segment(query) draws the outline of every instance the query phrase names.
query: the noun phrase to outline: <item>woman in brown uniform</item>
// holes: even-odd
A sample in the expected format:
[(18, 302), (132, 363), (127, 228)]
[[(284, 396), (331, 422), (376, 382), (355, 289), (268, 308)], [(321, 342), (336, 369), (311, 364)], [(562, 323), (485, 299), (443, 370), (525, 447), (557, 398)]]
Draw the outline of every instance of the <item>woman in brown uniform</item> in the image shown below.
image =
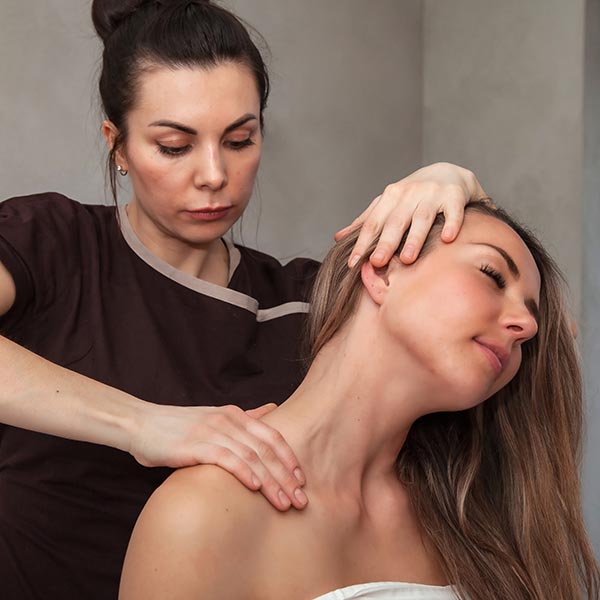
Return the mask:
[[(133, 524), (147, 498), (175, 467), (203, 463), (220, 465), (252, 490), (260, 490), (279, 511), (306, 506), (305, 479), (295, 456), (278, 431), (257, 419), (271, 408), (256, 408), (265, 402), (279, 403), (293, 392), (300, 378), (297, 344), (317, 263), (299, 258), (284, 266), (268, 256), (221, 239), (242, 214), (251, 194), (261, 154), (263, 113), (270, 87), (262, 59), (243, 26), (232, 14), (208, 1), (94, 1), (93, 21), (105, 44), (100, 90), (107, 118), (102, 127), (108, 143), (111, 178), (128, 174), (135, 192), (130, 204), (122, 207), (88, 206), (54, 193), (7, 200), (0, 207), (0, 421), (5, 424), (0, 434), (0, 577), (3, 599), (115, 598), (121, 566)], [(457, 233), (466, 200), (484, 193), (470, 172), (441, 164), (390, 187), (368, 214), (369, 228), (389, 224), (382, 234), (383, 264), (390, 257), (414, 211), (425, 215), (411, 227), (411, 244), (416, 252), (440, 204), (432, 189), (442, 190), (442, 207), (451, 219), (448, 241)], [(369, 240), (364, 236), (356, 246), (359, 255)]]

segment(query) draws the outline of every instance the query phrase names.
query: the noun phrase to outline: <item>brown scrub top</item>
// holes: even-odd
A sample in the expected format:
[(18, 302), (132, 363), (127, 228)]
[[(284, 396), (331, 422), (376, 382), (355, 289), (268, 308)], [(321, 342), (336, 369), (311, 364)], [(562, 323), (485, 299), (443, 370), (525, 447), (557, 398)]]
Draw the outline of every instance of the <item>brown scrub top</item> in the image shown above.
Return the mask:
[[(55, 193), (11, 199), (0, 204), (0, 260), (14, 277), (17, 292), (14, 306), (0, 321), (0, 333), (50, 361), (151, 402), (181, 406), (234, 404), (247, 409), (269, 402), (283, 402), (296, 387), (303, 373), (299, 341), (308, 305), (307, 298), (318, 263), (298, 258), (284, 266), (265, 254), (227, 242), (231, 264), (229, 285), (226, 289), (182, 273), (151, 254), (134, 235), (123, 209), (96, 205), (84, 205)], [(65, 439), (0, 425), (0, 597), (9, 600), (116, 599), (121, 567), (133, 524), (147, 499), (172, 471), (167, 468), (143, 468), (129, 454), (107, 447)]]

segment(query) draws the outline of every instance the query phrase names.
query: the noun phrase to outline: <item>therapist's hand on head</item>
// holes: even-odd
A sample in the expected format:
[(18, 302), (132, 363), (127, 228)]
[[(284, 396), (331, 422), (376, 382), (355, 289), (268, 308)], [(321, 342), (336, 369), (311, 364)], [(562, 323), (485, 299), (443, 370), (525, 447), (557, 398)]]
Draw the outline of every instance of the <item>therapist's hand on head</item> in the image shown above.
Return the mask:
[(400, 181), (387, 186), (382, 194), (373, 200), (367, 209), (348, 226), (336, 233), (335, 239), (338, 240), (357, 227), (362, 226), (361, 232), (349, 260), (349, 266), (353, 266), (367, 250), (375, 238), (379, 235), (379, 242), (370, 257), (371, 263), (377, 267), (384, 267), (396, 252), (404, 234), (408, 229), (408, 235), (400, 257), (402, 262), (409, 264), (416, 260), (437, 214), (445, 213), (445, 224), (441, 235), (443, 241), (450, 242), (455, 239), (462, 225), (465, 205), (472, 200), (489, 199), (475, 176), (471, 171), (449, 163), (436, 163), (418, 170)]

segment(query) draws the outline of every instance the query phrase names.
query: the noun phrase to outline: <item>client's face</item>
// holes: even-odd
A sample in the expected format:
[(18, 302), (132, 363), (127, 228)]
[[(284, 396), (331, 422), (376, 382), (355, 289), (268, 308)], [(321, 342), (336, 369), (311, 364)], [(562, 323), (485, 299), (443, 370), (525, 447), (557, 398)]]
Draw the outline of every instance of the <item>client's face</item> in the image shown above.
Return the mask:
[(389, 296), (381, 307), (386, 331), (403, 345), (409, 360), (414, 361), (415, 373), (433, 386), (433, 397), (439, 400), (437, 405), (423, 408), (428, 412), (438, 410), (460, 410), (472, 407), (495, 393), (514, 377), (521, 363), (521, 345), (537, 334), (536, 312), (539, 301), (540, 275), (530, 251), (512, 228), (497, 219), (473, 212), (467, 212), (464, 226), (457, 240), (451, 245), (438, 241), (428, 254), (410, 267), (395, 262), (389, 273)]

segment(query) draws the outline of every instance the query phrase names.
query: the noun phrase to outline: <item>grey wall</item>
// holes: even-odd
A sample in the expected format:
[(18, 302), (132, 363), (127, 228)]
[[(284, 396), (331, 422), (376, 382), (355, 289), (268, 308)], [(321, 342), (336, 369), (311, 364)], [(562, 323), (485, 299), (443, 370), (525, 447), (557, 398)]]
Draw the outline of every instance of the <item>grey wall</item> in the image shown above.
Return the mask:
[(0, 129), (2, 136), (0, 147), (0, 165), (1, 197), (51, 190), (60, 191), (86, 202), (102, 203), (104, 199), (102, 166), (100, 158), (99, 113), (92, 104), (94, 80), (99, 47), (92, 33), (88, 3), (65, 0), (35, 0), (25, 3), (18, 0), (3, 0), (0, 4)]
[(600, 352), (600, 143), (600, 0), (587, 0), (586, 5), (586, 42), (585, 46), (584, 173), (583, 218), (583, 260), (582, 315), (583, 349), (587, 394), (589, 403), (588, 420), (588, 440), (584, 474), (584, 496), (589, 528), (596, 548), (596, 554), (600, 558), (600, 462), (598, 458), (600, 451)]
[(502, 0), (455, 0), (448, 2), (425, 0), (424, 55), (424, 108), (423, 161), (430, 162), (442, 159), (466, 165), (478, 174), (488, 194), (536, 228), (568, 274), (574, 299), (573, 308), (579, 313), (581, 278), (581, 235), (583, 68), (583, 42), (584, 0)]

